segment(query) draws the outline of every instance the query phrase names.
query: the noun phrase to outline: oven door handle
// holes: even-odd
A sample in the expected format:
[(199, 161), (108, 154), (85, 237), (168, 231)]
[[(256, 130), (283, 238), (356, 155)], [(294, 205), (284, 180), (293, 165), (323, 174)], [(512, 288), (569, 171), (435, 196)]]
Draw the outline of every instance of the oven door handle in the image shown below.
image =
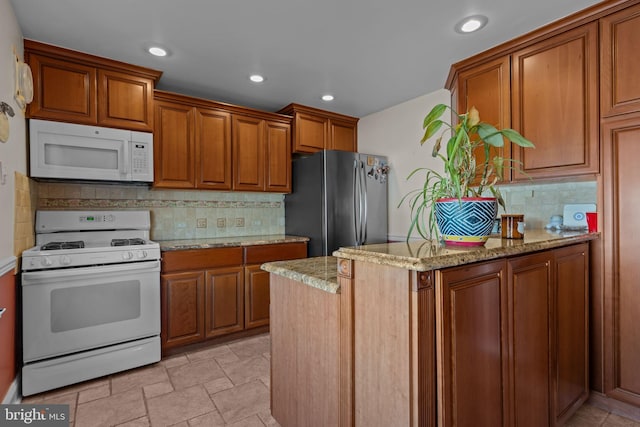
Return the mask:
[(136, 262), (132, 263), (109, 265), (103, 265), (96, 267), (65, 268), (65, 269), (52, 270), (28, 272), (22, 272), (23, 285), (28, 285), (27, 281), (43, 281), (69, 277), (74, 277), (91, 274), (98, 274), (103, 275), (111, 273), (117, 273), (139, 271), (147, 271), (151, 272), (155, 270), (160, 271), (160, 262), (156, 260), (154, 261)]

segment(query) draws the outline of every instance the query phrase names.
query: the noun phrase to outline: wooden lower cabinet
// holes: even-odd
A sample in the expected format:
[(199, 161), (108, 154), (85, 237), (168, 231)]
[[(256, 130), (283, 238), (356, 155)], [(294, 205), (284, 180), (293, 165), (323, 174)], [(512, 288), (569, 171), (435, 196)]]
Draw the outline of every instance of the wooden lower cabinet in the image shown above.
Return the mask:
[(559, 249), (511, 258), (442, 270), (436, 273), (438, 350), (439, 406), (439, 425), (544, 426), (562, 425), (588, 399), (588, 244), (580, 244)]
[(297, 242), (246, 246), (168, 251), (163, 252), (162, 259), (161, 288), (161, 339), (163, 351), (250, 329), (269, 325), (269, 274), (259, 268), (263, 262), (307, 257), (307, 242)]
[(16, 280), (12, 269), (0, 276), (0, 310), (4, 310), (0, 317), (0, 399), (4, 399), (16, 376), (16, 290)]
[(269, 273), (260, 268), (261, 264), (246, 266), (244, 271), (245, 277), (244, 297), (245, 299), (245, 328), (252, 328), (269, 324), (269, 305), (270, 301), (269, 296), (270, 288)]

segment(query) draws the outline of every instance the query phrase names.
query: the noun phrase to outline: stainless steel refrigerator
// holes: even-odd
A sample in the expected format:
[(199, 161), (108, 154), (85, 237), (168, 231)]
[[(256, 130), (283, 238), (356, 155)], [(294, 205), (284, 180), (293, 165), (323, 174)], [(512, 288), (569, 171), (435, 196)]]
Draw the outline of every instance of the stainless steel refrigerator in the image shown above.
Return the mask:
[(292, 167), (292, 193), (285, 196), (285, 230), (287, 234), (311, 237), (308, 247), (309, 256), (331, 255), (333, 251), (340, 247), (387, 242), (387, 176), (389, 169), (386, 157), (342, 151), (324, 150), (308, 156), (295, 158)]

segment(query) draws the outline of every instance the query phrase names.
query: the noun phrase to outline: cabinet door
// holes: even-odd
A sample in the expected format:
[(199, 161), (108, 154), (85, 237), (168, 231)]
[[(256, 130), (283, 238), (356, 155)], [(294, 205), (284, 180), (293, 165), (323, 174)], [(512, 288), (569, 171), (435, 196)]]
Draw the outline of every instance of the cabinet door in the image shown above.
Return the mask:
[(15, 277), (12, 270), (0, 276), (0, 310), (5, 310), (0, 318), (0, 396), (5, 396), (15, 378), (16, 370), (15, 356), (16, 342), (16, 296)]
[[(510, 57), (504, 57), (460, 73), (458, 79), (458, 108), (460, 113), (466, 113), (472, 106), (478, 110), (481, 120), (495, 126), (499, 129), (511, 127), (510, 88)], [(500, 156), (507, 158), (511, 157), (511, 146), (508, 142), (501, 148), (491, 147), (489, 157)], [(474, 153), (478, 164), (484, 163), (486, 157), (483, 147), (479, 147)], [(504, 169), (501, 179), (510, 180), (510, 169)], [(479, 174), (474, 181), (474, 184), (478, 184), (482, 178)]]
[(207, 338), (242, 330), (244, 322), (244, 297), (243, 267), (232, 267), (228, 268), (213, 269), (206, 272), (205, 307), (205, 333)]
[(95, 125), (97, 121), (96, 77), (96, 68), (65, 61), (58, 60), (48, 57), (35, 54), (29, 54), (29, 64), (33, 73), (34, 94), (33, 101), (29, 106), (28, 114), (30, 118), (48, 119)]
[(98, 125), (117, 127), (143, 131), (153, 131), (153, 90), (154, 84), (151, 79), (140, 77), (118, 72), (105, 70), (98, 70)]
[(260, 265), (254, 265), (245, 267), (245, 328), (247, 329), (269, 324), (269, 296), (270, 292), (269, 285), (269, 272), (260, 269)]
[(601, 68), (600, 72), (601, 82), (601, 112), (604, 117), (636, 111), (640, 111), (640, 79), (637, 72), (640, 68), (640, 56), (636, 53), (640, 39), (640, 5), (636, 5), (600, 19), (601, 49)]
[(274, 192), (287, 193), (291, 192), (291, 142), (290, 127), (288, 124), (273, 122), (266, 122), (266, 153), (265, 172), (266, 190)]
[(328, 145), (328, 119), (326, 118), (304, 113), (295, 113), (294, 120), (294, 152), (299, 153), (311, 153), (325, 149)]
[(638, 369), (638, 356), (640, 352), (640, 335), (639, 331), (640, 319), (640, 264), (637, 257), (640, 252), (640, 221), (637, 216), (640, 209), (640, 170), (636, 161), (640, 156), (640, 114), (636, 114), (616, 120), (604, 122), (602, 135), (604, 159), (603, 174), (604, 211), (607, 215), (603, 230), (604, 242), (604, 260), (603, 264), (605, 281), (604, 291), (605, 311), (605, 392), (610, 397), (640, 406), (640, 369)]
[(551, 255), (549, 251), (536, 254), (524, 256), (508, 260), (508, 314), (510, 382), (509, 387), (513, 400), (511, 413), (513, 418), (508, 425), (527, 425), (536, 426), (553, 425), (550, 418), (550, 367), (553, 360), (552, 355), (553, 349), (550, 345), (550, 332), (552, 325), (550, 318), (550, 305), (552, 290)]
[(357, 121), (356, 123), (334, 119), (329, 119), (330, 136), (328, 149), (355, 152), (357, 152)]
[(205, 336), (204, 329), (204, 284), (205, 276), (203, 271), (165, 274), (161, 275), (161, 292), (162, 322), (161, 333), (162, 349), (166, 349), (196, 342), (203, 340)]
[(513, 146), (513, 158), (521, 163), (524, 174), (513, 171), (513, 179), (526, 181), (530, 178), (543, 178), (597, 173), (599, 169), (598, 130), (599, 117), (598, 100), (598, 64), (597, 23), (591, 23), (552, 37), (513, 54), (512, 63), (512, 123), (514, 128), (535, 144), (535, 149), (525, 149)]
[(156, 101), (155, 106), (154, 158), (154, 187), (163, 188), (195, 188), (195, 137), (194, 132), (195, 124), (193, 107), (164, 101)]
[(231, 127), (231, 117), (230, 113), (217, 110), (197, 108), (196, 113), (196, 156), (198, 167), (198, 173), (196, 185), (198, 188), (220, 190), (231, 190), (232, 174)]
[(588, 281), (588, 244), (582, 244), (554, 250), (555, 298), (556, 361), (555, 384), (555, 414), (558, 424), (563, 424), (583, 403), (589, 397), (588, 368), (588, 310), (589, 304)]
[(233, 122), (232, 136), (233, 142), (233, 163), (234, 167), (233, 178), (233, 189), (237, 190), (260, 191), (264, 191), (264, 156), (265, 152), (264, 143), (265, 139), (264, 120), (247, 116), (233, 115)]
[(507, 426), (509, 421), (503, 416), (503, 410), (508, 407), (508, 396), (506, 388), (507, 369), (506, 336), (501, 332), (507, 329), (506, 319), (501, 313), (506, 313), (507, 291), (505, 272), (506, 266), (502, 260), (438, 271), (436, 282), (438, 335), (437, 339), (442, 345), (438, 359), (438, 377), (443, 379), (439, 386), (440, 404), (438, 425), (481, 426)]

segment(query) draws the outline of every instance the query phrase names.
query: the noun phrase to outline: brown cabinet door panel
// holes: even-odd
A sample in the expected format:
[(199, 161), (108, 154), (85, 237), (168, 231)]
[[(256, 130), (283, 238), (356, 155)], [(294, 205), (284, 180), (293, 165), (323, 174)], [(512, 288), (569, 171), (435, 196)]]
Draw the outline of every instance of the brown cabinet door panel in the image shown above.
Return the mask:
[[(511, 96), (510, 85), (510, 58), (506, 56), (460, 73), (458, 80), (458, 98), (459, 113), (466, 113), (471, 107), (475, 107), (479, 112), (481, 120), (500, 129), (511, 127), (511, 117), (510, 100)], [(508, 142), (501, 148), (492, 147), (490, 151), (491, 158), (497, 155), (507, 158), (511, 156), (511, 146)], [(478, 165), (485, 161), (484, 148), (480, 147), (474, 152)], [(503, 179), (510, 180), (510, 169), (505, 169)], [(478, 175), (474, 182), (476, 184), (480, 183), (481, 175)]]
[(554, 250), (555, 268), (555, 275), (556, 335), (555, 339), (556, 347), (556, 395), (555, 414), (558, 422), (563, 424), (567, 417), (588, 398), (589, 393), (588, 334), (588, 309), (589, 305), (588, 282), (589, 267), (588, 256), (588, 244), (582, 244)]
[(199, 171), (196, 187), (205, 189), (230, 190), (232, 177), (231, 122), (231, 113), (221, 111), (198, 108), (196, 114), (196, 157)]
[(0, 310), (6, 309), (0, 319), (0, 396), (5, 396), (15, 378), (16, 370), (15, 352), (16, 346), (16, 290), (15, 277), (12, 270), (0, 276)]
[(269, 324), (269, 304), (270, 292), (269, 283), (270, 277), (269, 272), (260, 269), (260, 265), (254, 265), (245, 267), (245, 328), (252, 328)]
[(550, 418), (550, 369), (553, 349), (550, 345), (551, 315), (550, 303), (552, 280), (551, 252), (543, 252), (533, 255), (529, 255), (508, 260), (509, 315), (510, 355), (511, 388), (513, 395), (513, 425), (528, 425), (535, 426), (552, 425)]
[(155, 105), (154, 159), (154, 187), (175, 188), (195, 188), (195, 138), (194, 131), (195, 125), (193, 108), (179, 104), (161, 101), (157, 101)]
[(264, 191), (264, 160), (265, 150), (264, 146), (265, 140), (264, 120), (256, 118), (245, 116), (234, 115), (232, 123), (233, 155), (234, 172), (233, 185), (233, 190)]
[(442, 346), (438, 369), (439, 377), (443, 378), (440, 391), (442, 411), (440, 415), (442, 425), (467, 425), (498, 426), (507, 425), (502, 412), (507, 405), (504, 387), (507, 364), (506, 344), (502, 332), (507, 327), (503, 315), (506, 303), (505, 262), (501, 260), (439, 271), (436, 284), (441, 288), (440, 307), (437, 311), (441, 316), (439, 330)]
[(29, 57), (29, 63), (34, 75), (34, 96), (33, 101), (29, 106), (29, 117), (35, 118), (56, 120), (95, 125), (97, 121), (96, 76), (96, 68), (54, 59), (49, 57), (32, 54)]
[(640, 407), (640, 370), (638, 366), (638, 355), (640, 355), (640, 280), (640, 265), (638, 261), (640, 226), (638, 215), (640, 208), (640, 170), (636, 161), (640, 156), (640, 114), (633, 114), (616, 120), (605, 122), (603, 127), (604, 173), (603, 179), (605, 199), (604, 212), (608, 212), (604, 226), (603, 234), (606, 238), (604, 247), (605, 251), (604, 263), (605, 275), (610, 282), (605, 287), (605, 318), (608, 322), (605, 332), (605, 391), (608, 396), (636, 405)]
[(266, 122), (266, 174), (265, 178), (266, 182), (266, 190), (274, 192), (287, 193), (291, 192), (291, 144), (290, 125), (282, 123), (270, 122)]
[(604, 117), (636, 111), (640, 111), (640, 79), (637, 74), (640, 69), (640, 56), (637, 51), (640, 40), (640, 5), (636, 5), (600, 19), (601, 49), (601, 112)]
[(295, 139), (294, 152), (309, 153), (325, 149), (328, 145), (328, 119), (326, 118), (303, 113), (296, 113), (294, 120), (295, 134)]
[(523, 173), (513, 172), (514, 180), (526, 180), (539, 177), (544, 178), (598, 173), (599, 169), (598, 128), (599, 119), (598, 102), (598, 64), (597, 23), (591, 23), (548, 39), (513, 54), (512, 65), (512, 126), (535, 144), (535, 149), (525, 149), (513, 146), (513, 159), (522, 162)]
[(143, 131), (153, 131), (153, 80), (113, 71), (98, 70), (98, 125), (127, 128)]
[(233, 268), (216, 269), (206, 271), (205, 308), (205, 333), (207, 338), (242, 330), (244, 326), (244, 292), (243, 267), (231, 267)]
[(334, 119), (329, 119), (330, 135), (330, 143), (328, 149), (355, 152), (357, 152), (357, 123), (342, 121)]
[(197, 271), (183, 273), (163, 274), (161, 278), (161, 293), (162, 315), (161, 339), (163, 349), (175, 347), (200, 341), (204, 338), (204, 272)]

